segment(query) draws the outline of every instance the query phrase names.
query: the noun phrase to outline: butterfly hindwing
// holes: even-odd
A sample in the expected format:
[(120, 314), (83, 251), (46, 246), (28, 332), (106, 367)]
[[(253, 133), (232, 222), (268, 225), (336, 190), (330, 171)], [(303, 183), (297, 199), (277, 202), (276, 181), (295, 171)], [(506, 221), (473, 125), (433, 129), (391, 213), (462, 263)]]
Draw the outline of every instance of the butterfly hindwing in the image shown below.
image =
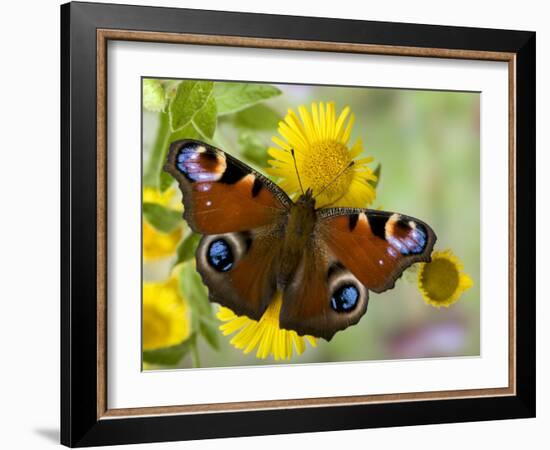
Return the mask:
[(370, 290), (379, 293), (393, 287), (396, 279), (400, 277), (404, 270), (413, 263), (429, 261), (436, 237), (432, 229), (422, 221), (402, 214), (373, 210), (350, 208), (331, 208), (318, 211), (320, 236), (337, 259), (347, 268)]
[(165, 168), (178, 182), (183, 196), (184, 209), (184, 217), (194, 231), (203, 234), (221, 234), (231, 232), (246, 231), (274, 223), (280, 216), (285, 214), (291, 204), (290, 198), (281, 189), (264, 176), (225, 152), (200, 141), (190, 140), (180, 140), (171, 144)]
[(281, 309), (280, 320), (281, 327), (294, 330), (302, 335), (306, 334), (330, 340), (336, 332), (358, 322), (365, 313), (368, 305), (368, 291), (362, 283), (345, 267), (339, 262), (321, 240), (314, 240), (304, 253), (303, 257), (292, 281), (287, 285), (283, 295), (283, 304)]
[(238, 315), (245, 315), (255, 320), (259, 320), (275, 294), (276, 288), (276, 270), (282, 234), (280, 229), (276, 226), (268, 226), (249, 232), (242, 232), (203, 236), (196, 252), (197, 269), (201, 276), (205, 285), (209, 287), (209, 299), (229, 308)]

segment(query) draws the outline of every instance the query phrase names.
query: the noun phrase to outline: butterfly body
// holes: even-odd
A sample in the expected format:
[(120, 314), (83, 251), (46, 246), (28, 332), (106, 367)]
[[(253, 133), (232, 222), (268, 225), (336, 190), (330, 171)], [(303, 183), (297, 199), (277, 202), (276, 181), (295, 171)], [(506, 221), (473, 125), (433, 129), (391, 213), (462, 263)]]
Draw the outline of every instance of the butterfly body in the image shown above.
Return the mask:
[(315, 200), (312, 195), (311, 191), (307, 191), (305, 194), (301, 195), (295, 203), (291, 205), (288, 215), (288, 219), (284, 231), (284, 239), (282, 245), (278, 275), (279, 288), (282, 289), (290, 282), (298, 267), (301, 258), (306, 248), (312, 244), (316, 222)]
[(282, 293), (283, 301), (279, 319), (281, 327), (330, 340), (336, 332), (358, 322), (367, 309), (369, 291), (382, 292), (392, 287), (405, 268), (418, 261), (428, 261), (436, 238), (430, 227), (417, 219), (400, 214), (359, 208), (317, 208), (313, 192), (308, 189), (294, 202), (276, 184), (229, 154), (199, 141), (184, 140), (172, 143), (165, 168), (178, 182), (183, 195), (184, 217), (193, 231), (203, 235), (196, 252), (197, 269), (209, 291), (210, 300), (230, 308), (237, 314), (259, 320), (278, 291)]

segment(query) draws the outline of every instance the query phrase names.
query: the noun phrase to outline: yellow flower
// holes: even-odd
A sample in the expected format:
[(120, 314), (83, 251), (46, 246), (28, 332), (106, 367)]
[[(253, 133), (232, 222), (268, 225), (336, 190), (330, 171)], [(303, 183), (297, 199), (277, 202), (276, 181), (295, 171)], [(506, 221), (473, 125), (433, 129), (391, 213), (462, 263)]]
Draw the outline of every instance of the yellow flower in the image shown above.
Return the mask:
[(289, 360), (293, 353), (293, 346), (298, 356), (306, 350), (306, 339), (313, 347), (317, 346), (316, 339), (311, 336), (300, 336), (294, 331), (279, 328), (279, 315), (282, 304), (282, 296), (278, 293), (259, 321), (253, 320), (245, 316), (238, 316), (228, 308), (222, 306), (216, 316), (225, 323), (219, 327), (225, 336), (238, 332), (229, 342), (238, 349), (242, 349), (246, 355), (258, 347), (256, 358), (265, 359), (272, 354), (275, 360)]
[(145, 187), (143, 191), (143, 203), (156, 203), (171, 209), (179, 211), (183, 210), (183, 206), (179, 196), (179, 194), (175, 187), (172, 187), (163, 192), (157, 189), (150, 187)]
[(147, 282), (143, 284), (143, 350), (153, 350), (179, 344), (189, 336), (190, 332), (189, 309), (186, 301), (181, 295), (178, 288), (178, 279), (175, 272), (169, 279), (163, 282)]
[[(148, 261), (155, 260), (167, 257), (173, 255), (182, 236), (182, 229), (179, 227), (169, 233), (164, 233), (151, 226), (144, 218), (143, 223), (143, 260)], [(174, 210), (181, 210), (181, 202), (177, 197), (175, 188), (170, 188), (163, 193), (154, 188), (146, 187), (143, 192), (143, 203), (156, 203)]]
[(291, 108), (279, 126), (278, 131), (282, 138), (273, 135), (272, 141), (280, 148), (269, 147), (268, 152), (275, 159), (268, 161), (272, 167), (265, 170), (269, 174), (280, 178), (279, 185), (292, 196), (302, 193), (291, 153), (292, 149), (295, 154), (297, 170), (299, 174), (303, 189), (311, 188), (317, 196), (317, 207), (330, 205), (337, 206), (364, 207), (372, 203), (375, 197), (375, 189), (371, 183), (376, 181), (377, 177), (367, 165), (373, 161), (372, 157), (357, 158), (363, 152), (361, 140), (357, 140), (349, 149), (348, 144), (354, 120), (353, 114), (348, 118), (351, 109), (347, 105), (336, 119), (334, 102), (325, 103), (320, 102), (311, 104), (311, 112), (303, 105), (298, 108), (300, 118)]
[(429, 263), (423, 263), (419, 264), (418, 276), (417, 280), (419, 289), (423, 296), (426, 303), (438, 308), (442, 306), (447, 307), (456, 302), (464, 292), (473, 286), (473, 281), (467, 274), (463, 272), (463, 265), (459, 259), (453, 254), (451, 250), (437, 251), (432, 253), (432, 261)]
[(177, 228), (168, 234), (157, 230), (144, 220), (143, 223), (143, 260), (148, 261), (159, 259), (173, 255), (182, 236), (182, 228)]

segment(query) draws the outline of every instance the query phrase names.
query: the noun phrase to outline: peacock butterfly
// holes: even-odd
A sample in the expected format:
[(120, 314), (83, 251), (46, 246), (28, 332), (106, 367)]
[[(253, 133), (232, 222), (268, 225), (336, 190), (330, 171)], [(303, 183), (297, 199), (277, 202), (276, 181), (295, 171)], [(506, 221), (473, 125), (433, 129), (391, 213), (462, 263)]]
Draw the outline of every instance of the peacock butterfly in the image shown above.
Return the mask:
[(279, 318), (281, 327), (330, 340), (335, 333), (357, 323), (367, 310), (368, 290), (379, 293), (392, 288), (405, 269), (415, 262), (429, 261), (436, 237), (432, 229), (420, 220), (397, 213), (357, 208), (340, 207), (316, 209), (315, 198), (311, 189), (307, 189), (295, 202), (273, 182), (237, 159), (217, 148), (196, 140), (180, 140), (171, 144), (165, 168), (178, 182), (183, 196), (184, 218), (192, 230), (203, 235), (196, 252), (197, 269), (209, 291), (210, 300), (232, 309), (236, 314), (259, 320), (278, 290), (282, 293), (283, 301)]

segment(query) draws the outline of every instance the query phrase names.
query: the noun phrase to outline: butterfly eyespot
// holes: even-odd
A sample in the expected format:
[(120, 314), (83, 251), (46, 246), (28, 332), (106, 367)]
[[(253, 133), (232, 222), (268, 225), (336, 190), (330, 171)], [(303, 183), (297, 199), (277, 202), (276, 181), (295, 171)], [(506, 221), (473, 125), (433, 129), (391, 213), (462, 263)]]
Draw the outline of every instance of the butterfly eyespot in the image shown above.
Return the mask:
[(359, 302), (360, 294), (358, 289), (354, 285), (350, 284), (346, 284), (338, 288), (333, 294), (331, 298), (330, 304), (332, 309), (337, 312), (349, 312), (355, 309)]
[(207, 252), (207, 260), (210, 266), (219, 272), (227, 272), (233, 267), (234, 263), (234, 257), (233, 252), (228, 242), (224, 239), (216, 239), (210, 243)]

